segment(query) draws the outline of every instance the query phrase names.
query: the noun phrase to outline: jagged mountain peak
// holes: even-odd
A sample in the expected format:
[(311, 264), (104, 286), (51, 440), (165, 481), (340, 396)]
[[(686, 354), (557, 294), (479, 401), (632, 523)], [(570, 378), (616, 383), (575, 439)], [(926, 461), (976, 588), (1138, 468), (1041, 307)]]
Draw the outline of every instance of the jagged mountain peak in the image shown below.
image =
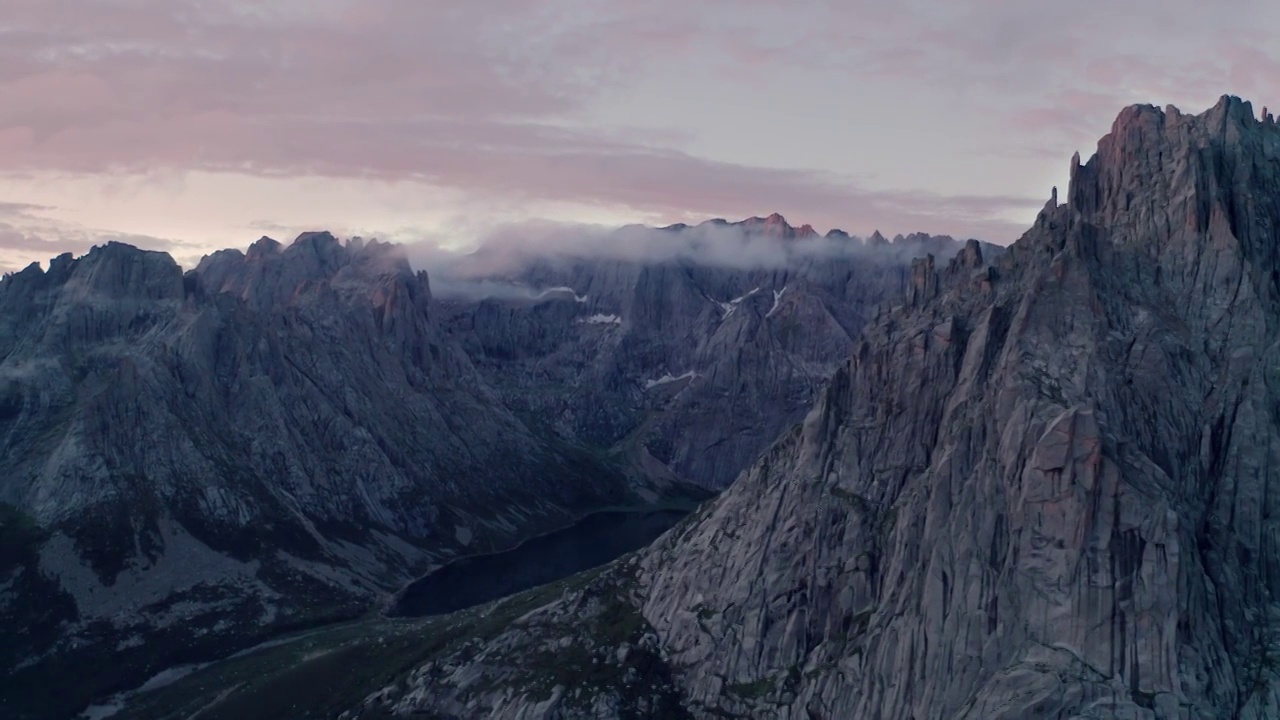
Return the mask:
[(341, 245), (341, 241), (329, 231), (307, 231), (299, 234), (291, 245), (307, 245), (318, 246)]
[[(695, 520), (665, 536), (613, 576), (627, 582), (689, 716), (964, 720), (1119, 717), (1165, 720), (1199, 717), (1258, 719), (1280, 716), (1280, 588), (1271, 579), (1280, 577), (1280, 496), (1275, 491), (1280, 449), (1280, 143), (1273, 122), (1236, 97), (1228, 96), (1200, 116), (1146, 106), (1126, 108), (1087, 164), (1075, 157), (1067, 204), (1048, 203), (1033, 227), (991, 266), (974, 240), (945, 265), (929, 257), (914, 262), (906, 302), (873, 320), (812, 410)], [(478, 666), (447, 675), (416, 675), (400, 711), (458, 697), (501, 717), (526, 717), (536, 703), (509, 688), (489, 695), (462, 689)], [(592, 615), (581, 594), (550, 605), (538, 622), (566, 618), (552, 630), (519, 620), (492, 646), (482, 670), (520, 666), (522, 647), (542, 647)]]
[(30, 283), (55, 286), (70, 284), (73, 297), (88, 301), (93, 298), (156, 300), (181, 299), (184, 294), (181, 269), (168, 253), (141, 249), (133, 245), (116, 240), (94, 246), (79, 258), (66, 252), (50, 260), (47, 272), (37, 263), (33, 263), (4, 282), (13, 292), (24, 292), (19, 286), (26, 286)]
[(1078, 152), (1072, 157), (1067, 202), (1072, 211), (1093, 222), (1120, 223), (1122, 219), (1140, 213), (1166, 214), (1166, 206), (1179, 203), (1189, 195), (1197, 198), (1191, 217), (1185, 219), (1204, 231), (1211, 215), (1219, 211), (1232, 223), (1246, 219), (1221, 205), (1253, 185), (1269, 185), (1275, 177), (1259, 177), (1259, 173), (1276, 175), (1266, 164), (1280, 156), (1280, 129), (1272, 120), (1256, 118), (1250, 102), (1225, 94), (1214, 106), (1198, 114), (1186, 114), (1172, 106), (1162, 109), (1152, 105), (1132, 105), (1119, 112), (1108, 134), (1101, 138), (1093, 155), (1083, 164)]
[(808, 223), (796, 228), (791, 225), (782, 214), (775, 212), (766, 217), (754, 216), (732, 224), (752, 233), (758, 233), (781, 239), (798, 239), (817, 236), (817, 232)]
[(750, 216), (736, 224), (749, 225), (755, 225), (790, 226), (783, 215), (777, 212), (774, 212), (765, 217), (757, 216)]
[(115, 241), (92, 247), (80, 258), (72, 259), (68, 253), (51, 261), (48, 276), (53, 281), (64, 280), (75, 285), (79, 294), (91, 294), (98, 297), (152, 299), (182, 299), (183, 293), (182, 270), (168, 253), (141, 249), (133, 245)]
[(277, 255), (282, 251), (283, 245), (279, 242), (267, 236), (263, 236), (252, 244), (251, 244), (246, 255), (250, 257), (259, 257), (267, 255)]
[[(652, 549), (645, 612), (677, 666), (692, 667), (682, 682), (693, 708), (751, 715), (777, 700), (795, 717), (819, 707), (824, 716), (902, 718), (1127, 717), (1274, 717), (1280, 702), (1280, 675), (1253, 670), (1259, 647), (1276, 647), (1275, 588), (1254, 579), (1280, 574), (1271, 542), (1275, 458), (1280, 458), (1280, 418), (1272, 411), (1280, 394), (1278, 239), (1280, 220), (1280, 138), (1239, 99), (1228, 96), (1202, 115), (1187, 115), (1141, 105), (1125, 109), (1088, 164), (1074, 163), (1069, 205), (1050, 207), (996, 267), (985, 267), (980, 245), (969, 243), (945, 268), (917, 260), (908, 302), (868, 329), (807, 420), (722, 496), (699, 526)], [(788, 667), (814, 668), (814, 679), (768, 691), (767, 701), (710, 695), (700, 689), (719, 673), (730, 683), (783, 676)], [(736, 641), (736, 623), (748, 626), (752, 645)], [(774, 604), (796, 592), (805, 602)]]
[(1214, 105), (1199, 113), (1187, 113), (1172, 104), (1161, 107), (1148, 103), (1135, 103), (1120, 110), (1112, 124), (1110, 135), (1124, 134), (1129, 127), (1142, 125), (1150, 121), (1177, 121), (1184, 120), (1195, 123), (1203, 122), (1215, 126), (1223, 126), (1227, 124), (1262, 126), (1266, 124), (1266, 109), (1261, 117), (1255, 114), (1252, 102), (1230, 94), (1223, 94)]
[[(794, 226), (780, 213), (775, 212), (767, 216), (751, 216), (734, 222), (723, 218), (712, 218), (693, 225), (682, 222), (656, 227), (658, 231), (687, 235), (697, 239), (702, 231), (732, 229), (737, 230), (746, 237), (785, 240), (821, 239), (843, 241), (858, 239), (861, 244), (870, 248), (900, 244), (920, 245), (930, 252), (928, 246), (936, 246), (939, 252), (946, 252), (941, 246), (956, 241), (949, 235), (931, 235), (923, 232), (899, 233), (890, 241), (878, 229), (870, 237), (858, 238), (839, 228), (832, 228), (824, 234), (818, 232), (811, 223)], [(643, 232), (651, 228), (640, 224), (631, 224), (619, 228), (619, 232)]]
[[(753, 216), (737, 221), (730, 221), (723, 218), (715, 218), (704, 221), (696, 226), (680, 223), (666, 226), (660, 229), (672, 231), (682, 231), (704, 227), (732, 227), (741, 229), (749, 234), (773, 237), (786, 240), (824, 237), (828, 239), (850, 239), (852, 235), (839, 228), (832, 228), (825, 235), (820, 233), (808, 222), (795, 227), (781, 213), (775, 212), (767, 216)], [(867, 240), (867, 244), (890, 244), (878, 230)], [(921, 233), (913, 233), (912, 235), (924, 235)]]
[[(302, 289), (337, 289), (364, 294), (372, 294), (388, 289), (394, 294), (401, 288), (416, 302), (425, 302), (430, 294), (426, 273), (413, 273), (405, 248), (401, 245), (373, 240), (354, 239), (344, 244), (329, 231), (301, 233), (287, 248), (271, 238), (264, 237), (253, 243), (245, 253), (235, 249), (218, 251), (204, 257), (190, 273), (206, 291), (229, 294), (242, 298), (259, 310), (287, 305), (296, 301)], [(378, 297), (388, 297), (383, 291)]]
[(320, 232), (305, 232), (299, 235), (283, 254), (287, 258), (294, 258), (304, 254), (309, 258), (315, 272), (320, 273), (319, 277), (327, 276), (349, 260), (351, 254), (334, 235), (326, 231)]

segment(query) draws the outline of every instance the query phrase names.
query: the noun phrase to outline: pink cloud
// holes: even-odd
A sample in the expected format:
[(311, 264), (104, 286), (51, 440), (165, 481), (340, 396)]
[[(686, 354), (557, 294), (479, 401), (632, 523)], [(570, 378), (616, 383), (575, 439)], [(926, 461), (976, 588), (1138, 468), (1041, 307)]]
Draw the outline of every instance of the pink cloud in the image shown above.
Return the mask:
[[(1169, 4), (1143, 0), (1121, 9), (1103, 0), (1045, 6), (984, 0), (950, 3), (806, 0), (784, 7), (762, 0), (633, 3), (620, 0), (492, 0), (450, 3), (413, 0), (335, 0), (281, 3), (9, 0), (0, 43), (0, 172), (64, 171), (89, 173), (197, 169), (280, 175), (312, 174), (421, 180), (482, 195), (613, 205), (662, 216), (747, 215), (776, 209), (813, 224), (865, 224), (1012, 239), (1017, 225), (996, 218), (1036, 207), (1044, 198), (951, 198), (925, 194), (875, 192), (830, 174), (719, 163), (676, 151), (681, 134), (585, 127), (569, 122), (603, 92), (625, 90), (656, 52), (695, 64), (724, 61), (739, 80), (779, 63), (890, 78), (915, 92), (982, 94), (991, 100), (991, 122), (1036, 142), (1046, 137), (1082, 138), (1097, 133), (1123, 105), (1152, 99), (1129, 94), (1204, 88), (1223, 81), (1225, 70), (1205, 67), (1198, 53), (1178, 67), (1139, 61), (1129, 39), (1152, 10), (1170, 13)], [(1210, 32), (1231, 70), (1230, 79), (1249, 88), (1272, 88), (1280, 77), (1269, 54), (1231, 48)], [(1189, 0), (1173, 0), (1179, 11), (1217, 22)]]
[(0, 270), (5, 272), (17, 270), (33, 261), (42, 262), (67, 252), (79, 255), (84, 253), (94, 246), (116, 241), (169, 252), (187, 263), (203, 252), (198, 245), (180, 240), (84, 226), (70, 221), (53, 219), (48, 214), (58, 208), (30, 203), (0, 201)]
[[(965, 231), (1006, 240), (1014, 230), (1004, 221), (992, 223), (972, 212), (950, 220), (935, 216), (939, 197), (882, 196), (820, 174), (718, 163), (646, 145), (655, 138), (613, 129), (567, 129), (556, 125), (604, 87), (616, 87), (655, 50), (692, 54), (712, 42), (733, 57), (771, 62), (805, 47), (803, 36), (781, 39), (741, 26), (728, 35), (715, 35), (720, 18), (709, 12), (690, 16), (680, 3), (664, 1), (639, 13), (629, 3), (575, 4), (501, 0), (480, 6), (384, 0), (328, 4), (329, 9), (286, 18), (235, 14), (231, 6), (174, 2), (161, 11), (140, 2), (82, 4), (71, 0), (19, 0), (25, 24), (9, 31), (0, 53), (0, 171), (65, 171), (95, 173), (165, 169), (203, 169), (277, 175), (311, 174), (417, 180), (484, 193), (532, 199), (617, 205), (646, 213), (684, 216), (697, 213), (749, 214), (782, 207), (811, 222), (865, 222), (892, 228)], [(717, 0), (721, 11), (745, 6)]]
[[(1233, 84), (1242, 87), (1280, 87), (1280, 61), (1255, 46), (1233, 45), (1223, 50), (1223, 57), (1229, 65), (1229, 77)], [(1280, 105), (1280, 98), (1277, 98), (1273, 105)]]
[[(51, 258), (66, 252), (82, 254), (92, 247), (93, 242), (82, 238), (55, 237), (47, 238), (4, 223), (0, 221), (0, 251), (10, 252), (17, 251), (21, 253), (34, 253), (41, 257)], [(7, 264), (4, 269), (9, 270), (18, 269)]]
[[(963, 0), (942, 4), (921, 0), (881, 3), (870, 0), (826, 0), (826, 16), (810, 35), (814, 45), (829, 49), (827, 55), (811, 61), (814, 67), (835, 65), (872, 72), (902, 83), (905, 91), (976, 96), (991, 102), (993, 117), (1017, 131), (1038, 130), (1048, 134), (1091, 135), (1108, 126), (1118, 111), (1129, 104), (1176, 102), (1198, 111), (1225, 93), (1265, 97), (1280, 91), (1280, 68), (1265, 33), (1256, 30), (1280, 22), (1280, 8), (1258, 3), (1227, 12), (1193, 0), (1137, 0), (1125, 3), (1097, 0), (1053, 4), (1009, 2), (1005, 0)], [(1044, 136), (1022, 134), (1028, 144)], [(1027, 152), (1029, 148), (1009, 148), (1010, 152)], [(855, 34), (859, 42), (842, 42)]]

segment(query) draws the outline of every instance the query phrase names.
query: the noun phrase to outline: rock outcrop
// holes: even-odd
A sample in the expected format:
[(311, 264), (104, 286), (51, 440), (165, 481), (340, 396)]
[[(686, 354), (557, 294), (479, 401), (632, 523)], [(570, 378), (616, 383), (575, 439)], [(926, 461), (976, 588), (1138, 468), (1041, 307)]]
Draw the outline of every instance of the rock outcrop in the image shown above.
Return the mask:
[[(1200, 116), (1139, 105), (1124, 110), (1087, 164), (1074, 158), (1066, 204), (1050, 201), (1027, 233), (993, 264), (972, 244), (948, 263), (917, 262), (907, 303), (873, 320), (814, 408), (714, 503), (608, 574), (645, 620), (637, 631), (670, 672), (692, 717), (943, 719), (1040, 718), (1268, 718), (1280, 715), (1280, 584), (1280, 173), (1280, 131), (1237, 98), (1226, 97)], [(493, 717), (530, 717), (531, 697), (518, 682), (523, 655), (480, 654), (490, 673), (509, 673), (500, 693), (470, 689), (470, 702)], [(414, 675), (389, 690), (387, 707), (431, 710), (440, 696), (456, 699), (465, 659), (455, 657), (450, 675)], [(530, 647), (529, 635), (575, 643), (581, 632), (555, 618), (588, 596), (579, 592), (515, 624), (491, 646)], [(621, 682), (591, 698), (540, 705), (539, 717), (623, 717), (605, 710), (624, 692)]]

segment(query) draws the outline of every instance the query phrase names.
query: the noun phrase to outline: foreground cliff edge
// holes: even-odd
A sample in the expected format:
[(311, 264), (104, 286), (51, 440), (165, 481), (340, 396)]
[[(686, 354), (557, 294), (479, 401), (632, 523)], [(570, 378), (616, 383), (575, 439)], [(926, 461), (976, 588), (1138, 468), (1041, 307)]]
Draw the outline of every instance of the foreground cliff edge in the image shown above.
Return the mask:
[[(972, 245), (944, 267), (919, 261), (909, 302), (874, 320), (813, 411), (718, 499), (651, 546), (604, 571), (455, 618), (447, 636), (438, 628), (401, 629), (417, 639), (421, 659), (387, 675), (346, 717), (418, 712), (449, 718), (620, 717), (943, 718), (1269, 718), (1280, 713), (1278, 640), (1280, 420), (1280, 128), (1237, 98), (1226, 97), (1201, 116), (1137, 105), (1124, 110), (1087, 164), (1074, 160), (1065, 204), (1051, 199), (1028, 232), (993, 265)], [(287, 672), (303, 677), (319, 668), (299, 655)], [(248, 692), (284, 691), (289, 685), (266, 678)], [(173, 690), (199, 695), (194, 683)]]
[[(992, 267), (968, 251), (941, 270), (920, 262), (911, 302), (875, 323), (807, 420), (685, 533), (670, 533), (640, 561), (636, 591), (696, 716), (720, 706), (734, 712), (829, 718), (1265, 718), (1280, 714), (1276, 605), (1280, 576), (1276, 487), (1280, 470), (1280, 128), (1237, 98), (1226, 97), (1200, 116), (1138, 105), (1123, 110), (1087, 165), (1074, 158), (1065, 205), (1052, 198), (1029, 231)], [(752, 698), (725, 691), (752, 682)]]

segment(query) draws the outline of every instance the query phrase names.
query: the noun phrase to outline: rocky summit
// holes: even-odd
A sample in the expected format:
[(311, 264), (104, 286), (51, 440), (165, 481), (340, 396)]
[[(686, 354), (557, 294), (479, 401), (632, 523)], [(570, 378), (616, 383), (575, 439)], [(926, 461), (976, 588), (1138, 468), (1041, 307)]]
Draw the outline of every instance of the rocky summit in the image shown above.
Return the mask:
[(350, 709), (347, 717), (418, 713), (450, 718), (727, 717), (930, 719), (1097, 718), (1258, 720), (1280, 716), (1280, 493), (1272, 493), (1280, 479), (1280, 128), (1237, 98), (1227, 97), (1199, 116), (1145, 105), (1124, 109), (1087, 163), (1074, 158), (1065, 203), (1054, 194), (1028, 232), (994, 263), (973, 243), (948, 262), (916, 261), (905, 303), (873, 319), (806, 418), (785, 431), (726, 492), (651, 546), (459, 650), (445, 649)]

